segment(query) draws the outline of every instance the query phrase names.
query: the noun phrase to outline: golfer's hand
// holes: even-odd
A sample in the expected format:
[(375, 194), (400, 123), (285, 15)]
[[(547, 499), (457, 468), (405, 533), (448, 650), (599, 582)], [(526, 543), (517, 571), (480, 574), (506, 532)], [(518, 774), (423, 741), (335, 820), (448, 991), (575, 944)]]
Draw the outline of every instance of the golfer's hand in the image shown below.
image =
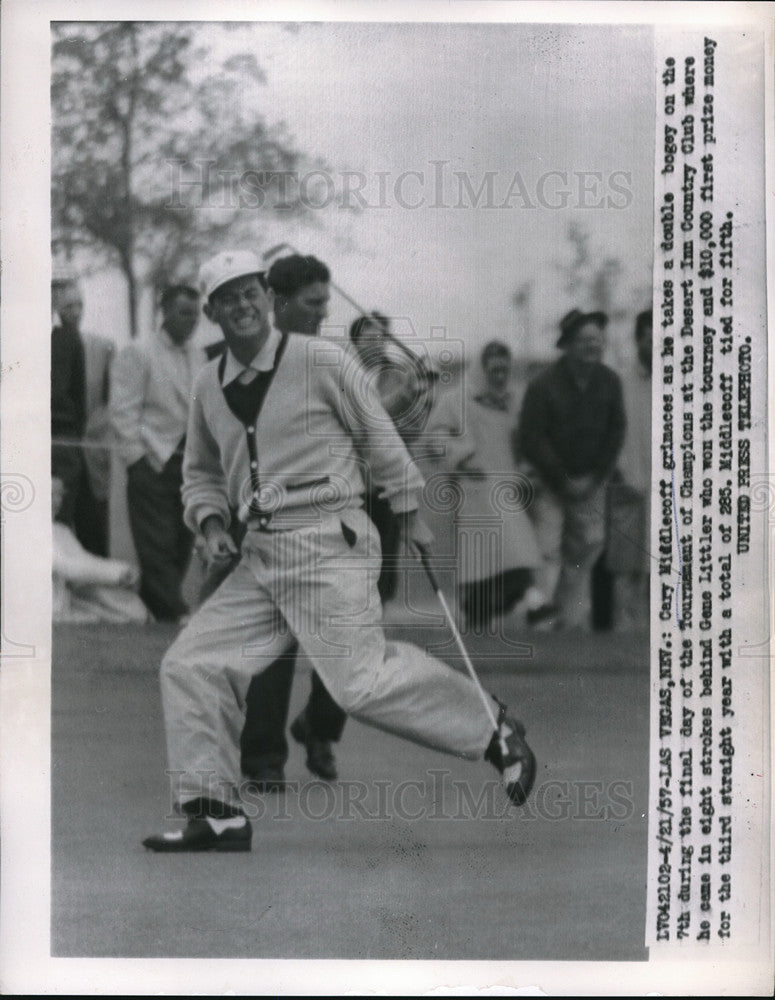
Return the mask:
[(216, 518), (207, 518), (201, 527), (205, 542), (208, 561), (214, 564), (222, 564), (229, 561), (232, 557), (238, 554), (237, 549), (230, 535)]
[(402, 521), (402, 540), (404, 553), (416, 556), (418, 552), (418, 547), (429, 547), (433, 541), (433, 534), (415, 510), (401, 515)]

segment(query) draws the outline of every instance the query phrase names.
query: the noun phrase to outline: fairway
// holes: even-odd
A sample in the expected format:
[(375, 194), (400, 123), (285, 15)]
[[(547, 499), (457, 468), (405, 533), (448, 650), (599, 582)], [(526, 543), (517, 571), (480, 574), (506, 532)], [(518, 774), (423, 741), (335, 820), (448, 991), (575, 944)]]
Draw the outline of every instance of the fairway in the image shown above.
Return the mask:
[[(337, 752), (341, 782), (329, 787), (310, 779), (301, 748), (293, 744), (286, 775), (293, 784), (284, 796), (252, 797), (254, 848), (248, 855), (155, 855), (141, 848), (142, 837), (171, 825), (158, 676), (158, 663), (174, 632), (160, 624), (143, 630), (120, 627), (61, 627), (55, 631), (52, 697), (52, 950), (54, 956), (405, 959), (644, 960), (648, 721), (648, 645), (646, 635), (507, 634), (509, 639), (531, 643), (532, 655), (514, 658), (496, 638), (471, 638), (469, 647), (484, 683), (523, 720), (540, 765), (535, 792), (526, 809), (510, 808), (489, 764), (458, 761), (349, 721)], [(387, 634), (450, 650), (445, 629), (390, 627)], [(301, 661), (295, 678), (291, 719), (309, 692), (309, 666)]]

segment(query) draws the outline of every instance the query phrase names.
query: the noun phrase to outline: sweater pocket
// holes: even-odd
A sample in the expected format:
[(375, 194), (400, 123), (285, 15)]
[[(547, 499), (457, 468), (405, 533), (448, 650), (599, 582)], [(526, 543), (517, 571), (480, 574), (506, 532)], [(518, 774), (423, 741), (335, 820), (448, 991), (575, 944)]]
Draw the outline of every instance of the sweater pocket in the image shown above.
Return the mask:
[(326, 475), (318, 478), (303, 481), (295, 483), (289, 483), (285, 484), (286, 491), (289, 492), (305, 489), (311, 489), (315, 487), (325, 485), (330, 482), (330, 477)]
[(357, 534), (355, 530), (347, 525), (342, 520), (340, 522), (342, 534), (349, 548), (353, 549), (357, 541)]
[(381, 552), (379, 535), (373, 523), (366, 513), (362, 508), (350, 507), (339, 515), (342, 536), (350, 549), (357, 549), (360, 558), (380, 560)]

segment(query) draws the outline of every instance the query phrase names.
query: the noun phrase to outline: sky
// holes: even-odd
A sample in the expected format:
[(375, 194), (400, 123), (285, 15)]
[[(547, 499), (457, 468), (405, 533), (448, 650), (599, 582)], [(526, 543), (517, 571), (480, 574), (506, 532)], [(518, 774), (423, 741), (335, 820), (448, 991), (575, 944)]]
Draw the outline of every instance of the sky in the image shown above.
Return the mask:
[[(253, 210), (256, 250), (285, 241), (328, 262), (334, 280), (362, 305), (392, 315), (398, 335), (449, 338), (470, 352), (493, 337), (506, 340), (518, 353), (551, 354), (557, 323), (567, 309), (591, 304), (565, 290), (555, 261), (570, 258), (567, 230), (572, 222), (588, 230), (593, 262), (614, 257), (623, 267), (617, 295), (623, 339), (636, 313), (650, 304), (653, 183), (653, 70), (651, 29), (625, 26), (315, 23), (288, 30), (277, 24), (257, 24), (233, 33), (216, 26), (204, 29), (216, 55), (251, 50), (266, 73), (266, 83), (255, 92), (256, 106), (270, 123), (283, 121), (299, 148), (331, 165), (333, 183), (358, 188), (367, 205), (354, 214), (331, 204), (311, 212), (309, 221), (272, 218), (266, 211)], [(114, 312), (121, 285), (102, 276), (87, 283), (86, 326), (123, 340), (127, 321)], [(335, 294), (329, 321), (334, 328), (349, 324), (356, 312)], [(511, 302), (517, 287), (530, 286), (528, 303), (521, 311)], [(345, 183), (343, 171), (357, 172)]]

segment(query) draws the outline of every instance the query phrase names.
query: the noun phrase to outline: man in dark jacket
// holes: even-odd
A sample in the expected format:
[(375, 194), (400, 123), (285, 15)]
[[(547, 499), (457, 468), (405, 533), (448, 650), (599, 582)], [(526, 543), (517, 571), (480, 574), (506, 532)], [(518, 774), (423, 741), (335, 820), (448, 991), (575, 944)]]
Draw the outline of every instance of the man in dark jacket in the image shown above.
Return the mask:
[(65, 495), (56, 519), (74, 528), (79, 489), (85, 470), (81, 447), (86, 421), (86, 383), (85, 350), (79, 329), (82, 307), (75, 280), (54, 282), (52, 287), (53, 307), (59, 321), (52, 329), (51, 346), (51, 398), (52, 476), (62, 480)]
[(530, 509), (543, 561), (541, 588), (546, 595), (554, 595), (558, 627), (589, 627), (591, 571), (605, 544), (605, 489), (622, 446), (626, 424), (621, 383), (618, 376), (602, 362), (607, 318), (603, 312), (584, 313), (573, 309), (560, 323), (561, 335), (556, 345), (563, 351), (562, 357), (532, 381), (525, 395), (516, 436), (516, 454), (532, 479), (535, 493)]

